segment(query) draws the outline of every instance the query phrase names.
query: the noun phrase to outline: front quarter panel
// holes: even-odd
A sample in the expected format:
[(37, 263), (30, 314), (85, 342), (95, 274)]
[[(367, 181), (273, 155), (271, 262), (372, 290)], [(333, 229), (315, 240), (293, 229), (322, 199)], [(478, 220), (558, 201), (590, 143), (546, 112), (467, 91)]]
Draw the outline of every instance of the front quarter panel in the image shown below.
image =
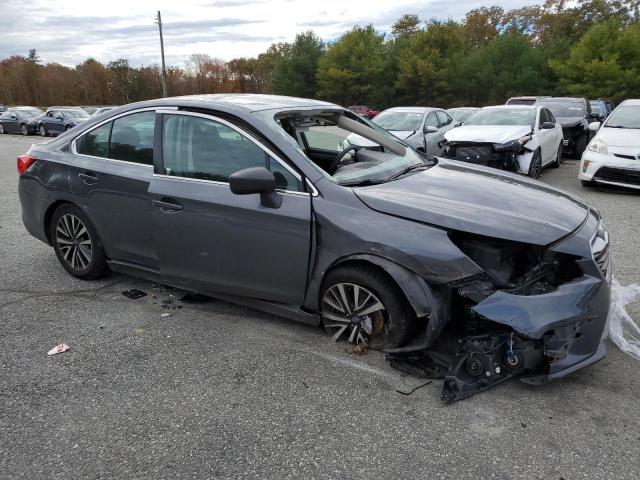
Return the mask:
[(449, 239), (446, 231), (435, 227), (403, 219), (371, 210), (358, 199), (352, 189), (338, 186), (327, 180), (317, 183), (317, 187), (326, 195), (313, 198), (313, 206), (316, 224), (316, 251), (305, 302), (306, 307), (317, 312), (322, 281), (328, 270), (342, 260), (359, 255), (379, 257), (399, 265), (416, 274), (432, 286), (437, 286), (454, 280), (481, 273), (480, 269), (457, 248)]

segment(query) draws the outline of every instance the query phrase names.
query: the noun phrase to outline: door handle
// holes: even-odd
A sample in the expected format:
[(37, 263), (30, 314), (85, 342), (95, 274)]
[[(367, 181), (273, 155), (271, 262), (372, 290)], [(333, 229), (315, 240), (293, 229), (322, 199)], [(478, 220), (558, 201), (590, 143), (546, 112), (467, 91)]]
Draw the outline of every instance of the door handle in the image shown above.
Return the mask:
[(78, 176), (84, 184), (88, 185), (92, 185), (98, 182), (98, 179), (93, 173), (89, 172), (82, 172), (84, 173), (79, 173)]
[(177, 212), (183, 209), (182, 205), (178, 204), (176, 200), (168, 198), (164, 198), (161, 200), (153, 200), (152, 203), (153, 206), (159, 208), (161, 211), (166, 213)]

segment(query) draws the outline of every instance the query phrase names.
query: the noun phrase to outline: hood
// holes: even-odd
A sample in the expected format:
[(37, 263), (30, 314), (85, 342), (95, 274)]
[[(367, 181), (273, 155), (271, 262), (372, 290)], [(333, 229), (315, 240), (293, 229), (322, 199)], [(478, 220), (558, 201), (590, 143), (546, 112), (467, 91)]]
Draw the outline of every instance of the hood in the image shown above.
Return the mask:
[(498, 170), (480, 167), (461, 162), (440, 159), (438, 164), (431, 168), (385, 184), (354, 188), (354, 192), (369, 208), (384, 213), (440, 227), (492, 237), (541, 245), (547, 245), (571, 233), (581, 225), (589, 211), (588, 206), (566, 193), (541, 183)]
[(562, 127), (567, 127), (567, 128), (576, 126), (580, 124), (581, 124), (584, 119), (584, 117), (557, 117), (556, 115), (556, 120), (560, 123)]
[[(354, 133), (352, 133), (347, 136), (347, 139), (351, 144), (360, 146), (367, 147), (377, 146), (377, 144), (361, 136)], [(405, 140), (417, 132), (415, 131), (399, 131), (389, 130), (389, 132), (402, 140)]]
[(609, 128), (605, 126), (598, 131), (597, 136), (606, 142), (608, 146), (612, 146), (637, 148), (640, 153), (640, 129), (631, 129)]
[(520, 138), (531, 132), (532, 128), (527, 126), (482, 125), (464, 125), (450, 130), (445, 133), (445, 139), (450, 142), (467, 142), (490, 143), (495, 143), (499, 144)]

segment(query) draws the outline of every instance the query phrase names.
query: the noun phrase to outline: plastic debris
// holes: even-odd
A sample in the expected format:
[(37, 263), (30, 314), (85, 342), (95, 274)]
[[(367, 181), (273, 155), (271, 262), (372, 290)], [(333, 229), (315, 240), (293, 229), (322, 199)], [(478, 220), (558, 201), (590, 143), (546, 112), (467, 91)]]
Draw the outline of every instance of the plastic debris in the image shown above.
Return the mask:
[(170, 315), (170, 313), (166, 312), (165, 312), (160, 315), (160, 316), (164, 318), (165, 317), (171, 316)]
[(610, 338), (622, 351), (627, 353), (640, 361), (640, 326), (631, 317), (626, 309), (627, 305), (634, 302), (640, 302), (640, 285), (634, 284), (622, 287), (615, 277), (612, 282), (611, 295), (611, 303), (608, 321)]
[(141, 298), (147, 295), (147, 293), (138, 289), (129, 289), (131, 290), (126, 290), (122, 292), (122, 296), (123, 295), (128, 298), (133, 300)]
[(47, 352), (48, 357), (49, 356), (64, 352), (69, 350), (70, 348), (67, 344), (63, 343), (59, 343), (53, 348)]

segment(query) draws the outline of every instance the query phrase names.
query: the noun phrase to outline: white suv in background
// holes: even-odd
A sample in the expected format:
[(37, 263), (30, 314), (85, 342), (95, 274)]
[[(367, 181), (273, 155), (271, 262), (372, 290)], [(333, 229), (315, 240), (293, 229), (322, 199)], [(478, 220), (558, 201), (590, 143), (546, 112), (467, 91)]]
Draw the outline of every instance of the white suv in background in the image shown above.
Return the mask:
[(578, 176), (584, 186), (591, 186), (597, 183), (610, 184), (640, 189), (640, 99), (625, 100), (611, 113), (602, 126), (596, 122), (590, 124), (590, 128), (598, 131), (586, 148), (582, 156)]

